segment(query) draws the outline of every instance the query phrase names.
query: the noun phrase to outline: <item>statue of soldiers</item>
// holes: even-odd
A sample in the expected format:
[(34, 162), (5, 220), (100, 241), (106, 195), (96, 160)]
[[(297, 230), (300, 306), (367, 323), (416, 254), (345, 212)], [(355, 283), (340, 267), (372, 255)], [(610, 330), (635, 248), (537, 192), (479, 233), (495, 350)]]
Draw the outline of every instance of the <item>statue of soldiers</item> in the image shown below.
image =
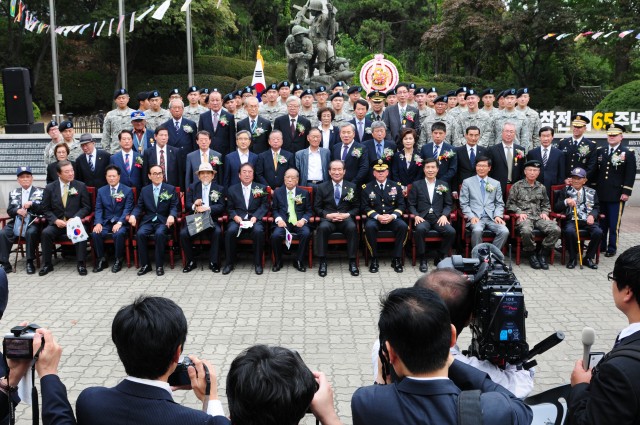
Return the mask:
[(299, 25), (294, 25), (292, 32), (285, 41), (285, 47), (288, 64), (288, 79), (299, 83), (304, 82), (307, 76), (308, 64), (313, 54), (313, 44), (306, 36), (310, 31)]

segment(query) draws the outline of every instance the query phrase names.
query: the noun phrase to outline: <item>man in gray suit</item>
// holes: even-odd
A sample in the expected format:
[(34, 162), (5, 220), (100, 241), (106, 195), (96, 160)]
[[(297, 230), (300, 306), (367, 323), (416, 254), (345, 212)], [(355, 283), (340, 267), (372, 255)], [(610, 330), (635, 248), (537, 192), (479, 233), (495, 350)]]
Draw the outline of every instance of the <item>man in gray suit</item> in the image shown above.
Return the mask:
[(462, 184), (459, 200), (462, 211), (467, 221), (466, 225), (471, 231), (471, 243), (472, 247), (482, 242), (483, 231), (486, 229), (496, 234), (493, 243), (498, 249), (502, 249), (509, 235), (509, 231), (503, 219), (504, 205), (500, 183), (488, 176), (492, 163), (488, 157), (481, 156), (476, 159), (476, 169), (477, 175), (465, 179)]
[[(196, 135), (196, 142), (199, 148), (199, 149), (186, 155), (186, 164), (185, 187), (188, 188), (195, 182), (199, 181), (197, 174), (201, 163), (210, 163), (214, 168), (221, 169), (222, 159), (222, 154), (210, 148), (211, 140), (209, 131), (201, 130)], [(214, 182), (218, 184), (222, 184), (222, 178), (217, 174), (221, 173), (215, 173)]]
[(387, 139), (393, 141), (397, 146), (402, 146), (399, 138), (401, 131), (405, 128), (413, 128), (420, 135), (420, 125), (419, 112), (417, 108), (408, 104), (408, 85), (405, 83), (401, 83), (396, 86), (396, 94), (398, 99), (398, 103), (388, 107), (384, 110), (382, 118), (388, 129)]
[(318, 128), (312, 128), (307, 135), (307, 139), (309, 143), (309, 148), (296, 152), (295, 159), (296, 168), (300, 174), (300, 186), (309, 186), (314, 188), (318, 185), (329, 180), (328, 170), (330, 161), (330, 150), (320, 147), (322, 140), (322, 134)]

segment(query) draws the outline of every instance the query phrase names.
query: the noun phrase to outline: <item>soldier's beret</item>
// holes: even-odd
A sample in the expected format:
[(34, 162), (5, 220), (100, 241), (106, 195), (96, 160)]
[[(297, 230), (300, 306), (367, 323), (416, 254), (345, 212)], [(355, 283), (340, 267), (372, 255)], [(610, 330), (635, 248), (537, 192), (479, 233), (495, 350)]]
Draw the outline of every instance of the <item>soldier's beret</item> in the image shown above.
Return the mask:
[(263, 92), (265, 93), (271, 90), (273, 90), (277, 91), (279, 88), (278, 84), (277, 83), (273, 83), (268, 86), (267, 86)]
[(479, 96), (476, 90), (472, 89), (468, 89), (468, 90), (465, 94), (465, 99), (466, 99), (470, 96)]
[(159, 91), (157, 90), (153, 90), (148, 93), (148, 99), (156, 98), (157, 97), (161, 97)]
[(60, 131), (64, 131), (64, 130), (73, 128), (73, 124), (71, 121), (67, 120), (61, 122), (59, 127)]
[(541, 161), (537, 160), (529, 160), (524, 164), (524, 168), (531, 167), (538, 168), (538, 169), (542, 167), (542, 165)]
[(53, 120), (52, 120), (47, 124), (46, 128), (46, 132), (49, 133), (50, 129), (56, 127), (58, 127), (58, 125), (57, 121)]
[(234, 101), (235, 97), (235, 92), (233, 92), (226, 94), (223, 98), (223, 104), (226, 103), (230, 101)]
[(137, 95), (137, 100), (139, 101), (143, 101), (148, 99), (148, 92), (146, 91), (142, 91), (144, 92), (139, 92)]
[(504, 98), (505, 97), (510, 96), (516, 96), (517, 94), (517, 90), (514, 88), (508, 88), (510, 89), (506, 89), (503, 93)]
[(169, 97), (173, 96), (174, 95), (180, 95), (179, 90), (178, 88), (173, 88), (169, 93)]
[(417, 87), (415, 83), (409, 83), (408, 85), (408, 89), (412, 90), (411, 89), (415, 90)]
[(333, 94), (332, 94), (329, 99), (332, 100), (339, 97), (343, 99), (344, 101), (344, 96), (341, 92), (337, 92)]
[(425, 88), (423, 87), (418, 87), (420, 88), (416, 88), (414, 92), (415, 95), (420, 94), (426, 94), (427, 92)]
[(303, 91), (300, 95), (300, 99), (301, 98), (308, 95), (308, 96), (314, 96), (314, 91), (308, 88), (304, 90)]
[(487, 88), (481, 92), (481, 97), (485, 97), (484, 96), (489, 94), (494, 95), (495, 93), (495, 89), (491, 88)]
[(317, 87), (315, 91), (316, 94), (324, 92), (328, 91), (327, 90), (327, 88), (325, 86), (321, 85), (319, 87), (318, 85), (318, 89)]
[(290, 83), (287, 81), (282, 81), (282, 82), (278, 84), (278, 90), (283, 87), (289, 87), (290, 89)]
[(434, 104), (437, 103), (441, 102), (448, 103), (448, 100), (449, 96), (447, 95), (440, 95), (442, 96), (438, 96), (434, 101)]
[(431, 87), (426, 89), (426, 94), (435, 93), (437, 94), (437, 89), (435, 87)]
[(114, 96), (113, 98), (114, 100), (118, 98), (119, 96), (124, 95), (128, 95), (127, 89), (121, 88), (114, 91)]
[(504, 96), (504, 91), (500, 91), (496, 96), (496, 100), (498, 100), (502, 97)]
[(451, 90), (446, 93), (446, 96), (449, 97), (456, 96), (456, 94), (455, 90)]
[(468, 89), (468, 88), (464, 86), (459, 88), (455, 91), (455, 95), (457, 96), (457, 95), (462, 93), (466, 93)]
[(347, 94), (351, 94), (354, 93), (359, 92), (363, 89), (359, 86), (352, 86), (347, 90)]
[(396, 90), (397, 89), (393, 88), (389, 90), (388, 90), (385, 95), (388, 97), (389, 96), (393, 96), (397, 95)]
[(292, 87), (292, 91), (294, 92), (300, 90), (304, 90), (302, 86), (299, 84), (294, 84)]
[(187, 90), (187, 94), (193, 93), (195, 92), (199, 92), (198, 88), (195, 86), (189, 86)]
[(518, 90), (516, 94), (517, 99), (518, 98), (525, 94), (529, 94), (530, 93), (528, 88), (522, 88), (518, 89)]
[(200, 94), (206, 94), (208, 95), (210, 91), (208, 88), (203, 88), (199, 90)]
[(241, 94), (253, 94), (252, 89), (250, 86), (246, 86), (241, 90)]
[(337, 81), (331, 86), (331, 90), (332, 90), (338, 87), (344, 87), (346, 85), (344, 81)]

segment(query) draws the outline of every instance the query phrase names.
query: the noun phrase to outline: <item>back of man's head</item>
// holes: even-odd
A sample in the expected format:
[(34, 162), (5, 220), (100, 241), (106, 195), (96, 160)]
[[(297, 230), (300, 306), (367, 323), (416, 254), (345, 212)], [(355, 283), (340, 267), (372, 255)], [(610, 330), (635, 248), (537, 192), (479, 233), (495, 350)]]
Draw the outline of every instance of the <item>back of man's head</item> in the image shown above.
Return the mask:
[(614, 267), (613, 274), (618, 289), (621, 290), (628, 286), (632, 290), (639, 308), (640, 306), (640, 244), (624, 251), (616, 260)]
[(435, 291), (442, 299), (449, 310), (451, 322), (456, 328), (457, 335), (459, 335), (469, 322), (472, 312), (473, 305), (472, 290), (472, 285), (468, 278), (454, 268), (443, 268), (434, 270), (428, 274), (423, 275), (415, 282), (414, 287), (419, 287), (429, 289)]
[(226, 390), (228, 400), (230, 416), (234, 425), (296, 425), (304, 416), (310, 405), (317, 388), (317, 383), (312, 373), (297, 353), (282, 347), (271, 347), (264, 345), (255, 345), (247, 349), (235, 358), (231, 365), (227, 379)]
[(400, 288), (391, 291), (381, 302), (382, 307), (378, 324), (380, 335), (381, 344), (388, 342), (397, 354), (409, 371), (415, 374), (433, 372), (444, 367), (448, 358), (451, 340), (451, 324), (447, 307), (437, 293), (429, 289), (418, 287)]
[(133, 304), (122, 307), (115, 316), (112, 325), (112, 338), (127, 374), (134, 377), (149, 379), (156, 379), (167, 372), (177, 351), (185, 343), (187, 332), (187, 321), (181, 308), (171, 300), (166, 298), (142, 296), (135, 300)]

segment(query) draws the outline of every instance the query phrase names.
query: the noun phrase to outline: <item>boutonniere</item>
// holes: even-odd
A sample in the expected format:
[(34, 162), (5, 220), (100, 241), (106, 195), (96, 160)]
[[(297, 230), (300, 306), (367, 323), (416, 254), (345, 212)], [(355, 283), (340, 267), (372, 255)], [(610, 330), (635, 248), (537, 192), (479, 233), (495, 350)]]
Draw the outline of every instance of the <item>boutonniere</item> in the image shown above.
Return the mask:
[(449, 151), (445, 151), (440, 155), (438, 157), (438, 161), (448, 160), (452, 158), (456, 155), (454, 151), (448, 150)]
[(301, 205), (303, 202), (303, 196), (300, 194), (299, 194), (294, 197), (294, 200), (297, 205)]
[(515, 152), (516, 152), (516, 156), (514, 158), (516, 165), (518, 161), (519, 160), (524, 158), (524, 153), (522, 150), (518, 149), (516, 149)]
[(435, 189), (436, 192), (441, 195), (449, 191), (448, 187), (445, 187), (447, 186), (440, 184), (442, 185), (438, 185)]
[(183, 128), (184, 132), (188, 134), (192, 133), (194, 131), (192, 127), (189, 125), (187, 124), (183, 126)]
[(171, 199), (173, 195), (169, 193), (169, 192), (165, 190), (166, 191), (161, 192), (158, 199), (160, 200), (158, 201), (165, 201)]
[(284, 164), (288, 162), (286, 157), (283, 156), (279, 154), (277, 156), (277, 162), (280, 164)]
[(486, 183), (485, 187), (485, 191), (489, 193), (493, 192), (495, 191), (495, 187), (489, 183)]
[(385, 158), (385, 160), (390, 161), (392, 158), (394, 154), (393, 150), (389, 148), (385, 148), (383, 151), (383, 155)]
[(578, 148), (578, 153), (580, 157), (584, 157), (589, 154), (590, 150), (588, 145), (583, 145)]
[(213, 166), (223, 165), (222, 164), (222, 162), (219, 157), (212, 155), (211, 155), (209, 159), (210, 164)]
[(138, 168), (142, 168), (143, 163), (143, 159), (142, 156), (138, 156), (136, 159), (134, 166)]
[(415, 154), (413, 159), (414, 161), (418, 167), (422, 166), (422, 157), (421, 157), (417, 154)]
[(353, 148), (351, 155), (356, 158), (360, 158), (362, 155), (362, 148)]
[(252, 134), (252, 136), (257, 137), (261, 136), (265, 131), (264, 129), (260, 127), (256, 127), (256, 128)]
[(351, 201), (354, 197), (354, 192), (353, 188), (349, 188), (344, 198), (342, 198), (346, 201)]
[(299, 132), (299, 136), (302, 136), (304, 134), (305, 128), (301, 123), (298, 123), (296, 127), (297, 131)]
[(149, 145), (150, 143), (151, 147), (154, 147), (155, 143), (155, 142), (154, 138), (149, 138)]
[(221, 194), (220, 193), (220, 192), (213, 190), (210, 194), (210, 200), (215, 203), (216, 201), (217, 203)]
[(403, 117), (407, 119), (406, 120), (413, 122), (414, 120), (415, 113), (411, 111), (405, 111), (405, 113)]
[(265, 195), (265, 193), (263, 189), (259, 187), (255, 187), (252, 191), (252, 194), (254, 198), (259, 198)]
[(615, 151), (611, 158), (611, 164), (615, 167), (616, 167), (623, 163), (625, 159), (625, 157), (624, 153), (622, 153)]
[(398, 192), (397, 191), (397, 187), (393, 186), (394, 187), (391, 187), (389, 194), (391, 196), (397, 196)]
[(372, 134), (372, 130), (371, 127), (366, 127), (365, 129), (365, 133), (370, 134)]
[(223, 115), (219, 120), (219, 124), (224, 127), (225, 126), (228, 124), (228, 120), (226, 116)]
[(111, 195), (111, 197), (118, 203), (122, 202), (125, 196), (123, 192), (121, 191), (118, 192)]
[(68, 196), (77, 196), (78, 194), (78, 192), (76, 188), (71, 187), (68, 191)]

